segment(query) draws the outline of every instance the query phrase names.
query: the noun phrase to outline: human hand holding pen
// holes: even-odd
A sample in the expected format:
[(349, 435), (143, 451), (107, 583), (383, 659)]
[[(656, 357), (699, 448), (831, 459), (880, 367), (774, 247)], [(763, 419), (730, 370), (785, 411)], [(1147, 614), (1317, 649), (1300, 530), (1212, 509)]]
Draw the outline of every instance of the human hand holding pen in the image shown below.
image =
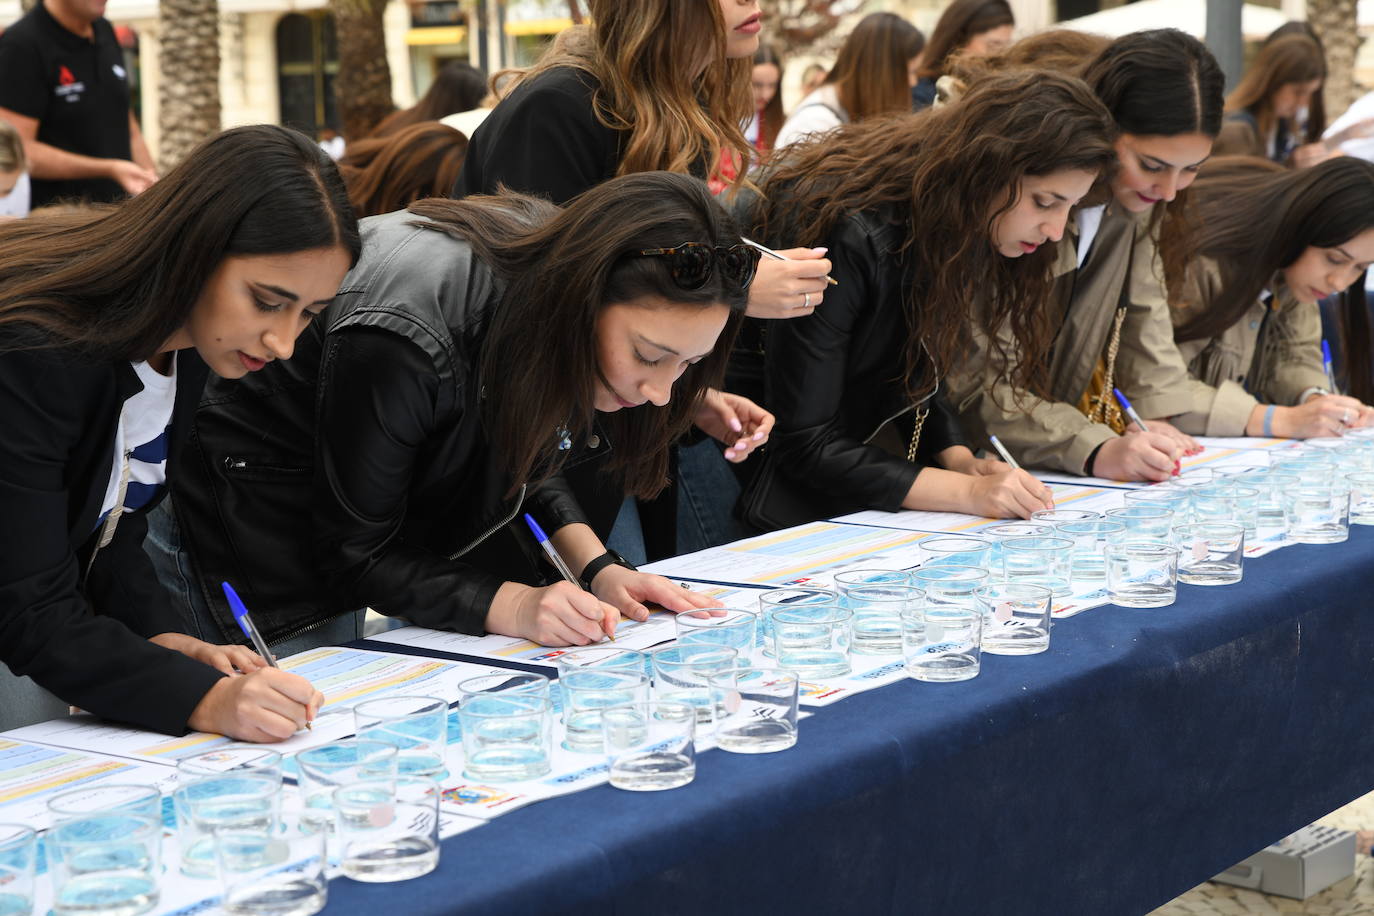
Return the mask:
[(289, 738), (314, 719), (326, 698), (304, 678), (276, 668), (266, 667), (240, 677), (220, 678), (202, 698), (187, 720), (192, 730), (218, 734), (244, 741), (263, 743), (277, 742)]
[(832, 268), (831, 261), (826, 258), (827, 249), (796, 248), (777, 252), (783, 259), (765, 257), (760, 261), (756, 275), (750, 286), (747, 313), (750, 317), (769, 319), (783, 319), (801, 317), (811, 314), (822, 302), (829, 284), (829, 274)]

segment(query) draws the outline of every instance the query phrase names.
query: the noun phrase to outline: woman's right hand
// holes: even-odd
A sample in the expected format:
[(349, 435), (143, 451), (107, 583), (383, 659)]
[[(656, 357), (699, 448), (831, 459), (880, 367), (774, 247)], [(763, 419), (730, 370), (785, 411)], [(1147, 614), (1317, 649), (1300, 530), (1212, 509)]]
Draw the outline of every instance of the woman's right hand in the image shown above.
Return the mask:
[(1135, 431), (1106, 441), (1099, 449), (1090, 472), (1092, 476), (1119, 481), (1165, 481), (1176, 473), (1183, 450), (1175, 439), (1162, 434)]
[(268, 667), (239, 676), (224, 677), (217, 681), (196, 706), (187, 723), (193, 730), (218, 734), (244, 741), (270, 743), (288, 739), (314, 718), (326, 699), (309, 681), (298, 675)]
[(828, 285), (827, 278), (831, 269), (831, 262), (825, 258), (826, 248), (798, 248), (778, 252), (787, 260), (779, 260), (766, 256), (762, 258), (750, 288), (746, 314), (751, 317), (767, 319), (782, 319), (800, 317), (811, 314), (821, 303)]
[[(1275, 407), (1270, 429), (1275, 437), (1302, 439), (1320, 437), (1330, 437), (1343, 435), (1346, 429), (1368, 425), (1374, 420), (1374, 410), (1352, 397), (1341, 395), (1328, 394), (1312, 396), (1301, 405), (1293, 407)], [(1256, 416), (1269, 409), (1265, 404), (1256, 407)]]
[(567, 582), (560, 582), (539, 589), (507, 581), (498, 591), (487, 617), (486, 628), (489, 632), (527, 639), (545, 646), (587, 645), (600, 641), (620, 618), (620, 610), (598, 599), (595, 595)]
[(983, 475), (970, 475), (969, 479), (971, 508), (967, 511), (986, 518), (1029, 518), (1033, 512), (1053, 508), (1053, 497), (1050, 488), (1044, 483), (1023, 470), (1009, 470)]

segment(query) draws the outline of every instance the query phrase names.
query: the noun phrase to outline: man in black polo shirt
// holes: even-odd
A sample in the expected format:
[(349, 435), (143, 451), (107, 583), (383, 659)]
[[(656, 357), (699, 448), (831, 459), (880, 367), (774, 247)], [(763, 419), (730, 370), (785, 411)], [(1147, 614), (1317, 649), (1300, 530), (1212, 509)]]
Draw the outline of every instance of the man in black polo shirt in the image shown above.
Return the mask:
[(33, 207), (66, 199), (113, 201), (142, 191), (157, 179), (153, 163), (130, 108), (129, 84), (124, 60), (111, 24), (103, 16), (107, 0), (43, 0), (0, 36), (0, 117), (12, 124), (23, 137), (30, 166)]

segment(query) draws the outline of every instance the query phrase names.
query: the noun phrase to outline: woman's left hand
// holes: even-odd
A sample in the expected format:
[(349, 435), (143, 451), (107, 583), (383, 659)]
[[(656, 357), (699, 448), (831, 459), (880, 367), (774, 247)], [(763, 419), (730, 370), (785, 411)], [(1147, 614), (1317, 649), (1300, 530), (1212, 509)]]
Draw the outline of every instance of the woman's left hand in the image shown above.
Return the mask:
[(996, 458), (977, 458), (970, 449), (964, 446), (952, 446), (941, 451), (938, 456), (942, 466), (948, 470), (976, 476), (991, 476), (1012, 470), (1007, 464)]
[(649, 615), (648, 603), (654, 603), (669, 611), (679, 612), (722, 607), (716, 599), (682, 587), (663, 577), (644, 573), (612, 564), (600, 571), (591, 582), (591, 590), (600, 600), (616, 607), (627, 617), (637, 621), (644, 621)]
[(161, 646), (181, 653), (228, 675), (244, 674), (270, 666), (257, 653), (247, 647), (235, 645), (215, 645), (182, 633), (168, 632), (151, 637), (149, 641)]
[(695, 426), (726, 446), (724, 457), (732, 463), (742, 462), (756, 449), (766, 442), (775, 422), (774, 416), (748, 398), (715, 389), (708, 389), (695, 416)]

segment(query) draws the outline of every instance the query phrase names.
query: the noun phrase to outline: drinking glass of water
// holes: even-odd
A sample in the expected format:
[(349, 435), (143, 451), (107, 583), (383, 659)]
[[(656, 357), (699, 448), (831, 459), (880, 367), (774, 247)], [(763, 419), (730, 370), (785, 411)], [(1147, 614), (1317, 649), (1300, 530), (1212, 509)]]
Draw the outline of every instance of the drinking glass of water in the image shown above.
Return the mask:
[(442, 777), (447, 773), (445, 762), (447, 735), (448, 702), (440, 698), (423, 696), (393, 696), (364, 701), (353, 707), (357, 737), (383, 742), (398, 747), (397, 772), (403, 775)]
[(984, 613), (982, 651), (992, 654), (1009, 655), (1024, 655), (1041, 653), (1049, 648), (1053, 594), (1043, 586), (1019, 583), (1003, 583), (980, 587), (975, 593)]
[(32, 827), (19, 824), (0, 824), (0, 916), (30, 916), (33, 904), (37, 851), (37, 833)]
[(184, 793), (179, 791), (180, 787), (211, 776), (222, 775), (252, 775), (266, 777), (280, 786), (282, 781), (282, 755), (270, 749), (251, 745), (234, 745), (177, 760), (177, 789), (172, 792), (181, 854), (181, 871), (188, 876), (206, 878), (214, 876), (216, 866), (212, 838), (198, 831), (184, 802)]
[(855, 654), (878, 655), (900, 655), (902, 650), (901, 616), (904, 611), (917, 605), (923, 598), (923, 590), (909, 585), (880, 585), (853, 589), (844, 597), (845, 604), (853, 612), (852, 629), (852, 650)]
[(738, 652), (728, 647), (690, 644), (663, 647), (653, 650), (650, 654), (653, 671), (653, 695), (656, 700), (689, 704), (696, 712), (697, 721), (705, 723), (712, 721), (713, 717), (709, 680), (712, 676), (734, 668), (738, 660)]
[(1180, 552), (1177, 547), (1154, 541), (1129, 541), (1119, 544), (1109, 545), (1107, 549), (1107, 582), (1109, 598), (1117, 606), (1142, 608), (1164, 607), (1173, 604), (1176, 598), (1179, 557)]
[(1210, 586), (1235, 584), (1241, 581), (1245, 542), (1245, 528), (1241, 523), (1218, 522), (1200, 523), (1175, 527), (1176, 543), (1180, 550), (1178, 570), (1178, 580), (1187, 584)]
[(726, 608), (723, 616), (699, 615), (689, 612), (678, 614), (675, 619), (678, 645), (707, 645), (735, 649), (740, 658), (748, 662), (754, 654), (758, 622), (756, 613), (746, 610)]
[(216, 830), (213, 841), (223, 892), (221, 907), (226, 916), (309, 916), (323, 909), (327, 901), (326, 856), (327, 831), (324, 824), (304, 820), (304, 803), (293, 801), (282, 813), (281, 827), (264, 825)]
[(342, 741), (302, 751), (296, 755), (300, 793), (305, 801), (301, 817), (307, 824), (333, 830), (332, 794), (340, 786), (367, 779), (393, 778), (397, 775), (396, 762), (398, 752), (395, 746), (381, 742), (364, 739), (347, 739)]
[(546, 774), (551, 770), (552, 744), (552, 707), (548, 699), (531, 692), (501, 691), (493, 693), (466, 694), (461, 700), (458, 713), (461, 726), (464, 755), (464, 773), (468, 778), (480, 781), (502, 781), (535, 779)]
[(634, 792), (672, 789), (691, 783), (695, 774), (695, 752), (694, 737), (697, 720), (697, 707), (691, 704), (662, 700), (612, 707), (603, 712), (601, 721), (610, 785)]
[[(183, 860), (183, 872), (198, 877), (213, 877), (217, 871), (214, 838), (217, 831), (231, 829), (264, 832), (275, 830), (280, 823), (282, 785), (279, 779), (267, 775), (231, 772), (219, 775), (194, 777), (178, 784), (174, 802), (182, 814), (178, 819), (178, 838)], [(264, 849), (265, 853), (279, 853), (278, 862), (284, 857), (284, 850)]]
[(402, 881), (428, 874), (436, 868), (439, 860), (439, 785), (432, 777), (405, 777), (389, 780), (364, 781), (340, 788), (333, 793), (337, 832), (340, 842), (341, 871), (347, 876), (359, 881), (376, 883)]
[(604, 754), (601, 726), (601, 714), (606, 708), (649, 701), (649, 677), (640, 670), (594, 668), (568, 671), (559, 680), (564, 699), (563, 712), (565, 731), (563, 747), (573, 752)]
[(48, 848), (54, 855), (50, 865), (53, 884), (53, 911), (56, 916), (138, 916), (153, 909), (160, 900), (161, 843), (162, 829), (161, 820), (123, 810), (111, 810), (61, 821), (48, 832)]
[(791, 672), (772, 668), (745, 667), (714, 676), (711, 681), (717, 713), (716, 728), (716, 744), (723, 751), (750, 754), (776, 752), (792, 747), (797, 741), (799, 678)]
[(970, 679), (980, 674), (983, 612), (976, 608), (927, 601), (903, 615), (903, 647), (906, 671), (911, 678), (922, 681), (949, 682)]
[(828, 678), (846, 675), (851, 671), (850, 652), (853, 612), (837, 605), (805, 605), (771, 611), (769, 615), (774, 636), (774, 656), (779, 667), (792, 671), (804, 678)]

